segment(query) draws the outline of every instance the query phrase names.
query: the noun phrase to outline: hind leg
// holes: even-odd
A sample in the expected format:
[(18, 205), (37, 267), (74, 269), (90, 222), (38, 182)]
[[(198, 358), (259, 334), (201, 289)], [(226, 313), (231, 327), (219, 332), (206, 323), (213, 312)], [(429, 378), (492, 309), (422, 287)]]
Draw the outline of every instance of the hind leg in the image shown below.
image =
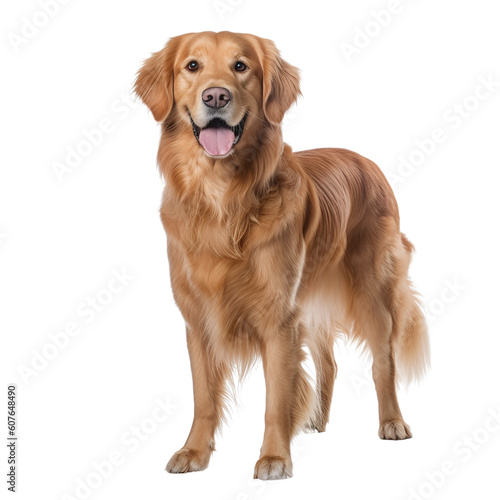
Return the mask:
[(384, 439), (399, 440), (413, 437), (408, 426), (403, 419), (396, 394), (396, 371), (394, 355), (395, 348), (394, 344), (396, 323), (382, 298), (384, 294), (377, 294), (377, 298), (358, 297), (356, 321), (361, 339), (365, 341), (371, 350), (373, 357), (372, 371), (377, 395), (379, 412), (379, 438)]
[(379, 410), (379, 438), (384, 439), (397, 440), (411, 438), (412, 436), (410, 429), (403, 419), (397, 398), (396, 389), (396, 373), (393, 350), (390, 339), (386, 339), (371, 346), (373, 357), (373, 377), (377, 394)]
[(401, 284), (407, 281), (407, 272), (410, 259), (410, 243), (403, 244), (398, 225), (396, 212), (395, 217), (367, 218), (359, 229), (358, 238), (348, 249), (347, 269), (350, 275), (352, 307), (351, 313), (354, 326), (353, 333), (358, 342), (370, 348), (373, 356), (373, 377), (377, 395), (379, 411), (379, 438), (384, 439), (406, 439), (412, 437), (409, 427), (404, 421), (399, 406), (396, 391), (396, 371), (395, 358), (401, 329), (408, 314), (408, 305)]
[[(375, 382), (379, 403), (380, 425), (379, 436), (383, 439), (404, 439), (412, 437), (410, 429), (401, 416), (396, 394), (396, 375), (395, 358), (397, 358), (399, 375), (404, 375), (408, 378), (417, 377), (425, 368), (428, 362), (429, 350), (425, 320), (412, 292), (407, 278), (403, 277), (392, 289), (389, 309), (392, 313), (386, 321), (391, 324), (390, 333), (373, 340), (370, 344), (373, 354), (373, 377)], [(390, 331), (386, 326), (385, 332)]]
[(320, 329), (314, 338), (309, 340), (308, 344), (315, 367), (316, 374), (317, 402), (315, 415), (309, 425), (310, 428), (319, 432), (324, 432), (329, 419), (334, 383), (337, 371), (337, 367), (333, 353), (333, 336), (326, 330)]

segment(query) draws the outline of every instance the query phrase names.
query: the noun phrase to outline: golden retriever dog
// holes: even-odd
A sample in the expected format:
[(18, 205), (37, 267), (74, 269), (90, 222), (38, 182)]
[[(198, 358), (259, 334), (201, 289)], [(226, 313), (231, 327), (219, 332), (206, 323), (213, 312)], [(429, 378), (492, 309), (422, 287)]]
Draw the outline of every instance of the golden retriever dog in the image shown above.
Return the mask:
[[(396, 396), (397, 377), (417, 378), (424, 373), (430, 355), (425, 321), (407, 274), (413, 246), (400, 231), (398, 206), (386, 178), (373, 162), (351, 151), (340, 149), (318, 149), (293, 153), (282, 137), (281, 123), (285, 113), (300, 94), (298, 70), (283, 59), (272, 41), (246, 34), (203, 32), (173, 37), (163, 49), (148, 58), (136, 76), (135, 91), (162, 127), (157, 163), (166, 182), (160, 214), (166, 234), (172, 288), (176, 302), (185, 320), (194, 391), (194, 423), (184, 445), (167, 463), (168, 472), (181, 473), (206, 469), (214, 447), (214, 436), (222, 422), (234, 367), (244, 376), (257, 358), (262, 358), (266, 387), (265, 433), (253, 477), (266, 480), (292, 477), (290, 442), (300, 429), (324, 431), (328, 421), (336, 368), (333, 352), (333, 340), (341, 333), (367, 349), (373, 357), (373, 377), (378, 398), (380, 439), (410, 439), (410, 429), (403, 419)], [(315, 389), (303, 365), (308, 349), (315, 368)]]

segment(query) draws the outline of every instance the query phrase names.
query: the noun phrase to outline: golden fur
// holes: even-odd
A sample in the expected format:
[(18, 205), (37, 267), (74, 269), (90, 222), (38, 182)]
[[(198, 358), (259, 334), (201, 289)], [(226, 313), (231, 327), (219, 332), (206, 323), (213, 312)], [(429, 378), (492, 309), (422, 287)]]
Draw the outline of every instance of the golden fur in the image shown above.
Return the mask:
[[(373, 373), (379, 404), (381, 439), (404, 439), (412, 436), (398, 406), (396, 391), (397, 373), (414, 379), (424, 372), (430, 355), (425, 322), (407, 274), (413, 246), (399, 230), (398, 207), (391, 189), (379, 168), (372, 161), (344, 149), (320, 149), (294, 153), (282, 140), (281, 124), (284, 114), (300, 94), (298, 70), (282, 59), (273, 42), (250, 35), (206, 32), (176, 36), (142, 65), (134, 89), (163, 127), (157, 160), (166, 183), (160, 215), (167, 235), (171, 280), (175, 300), (185, 319), (194, 390), (194, 421), (187, 441), (166, 466), (171, 473), (206, 469), (214, 446), (214, 435), (222, 421), (228, 381), (235, 365), (243, 374), (259, 355), (262, 359), (266, 383), (265, 436), (254, 476), (260, 479), (291, 477), (290, 440), (301, 428), (324, 430), (328, 420), (336, 367), (333, 355), (333, 336), (341, 332), (367, 348), (373, 354)], [(235, 125), (247, 114), (243, 136), (226, 157), (211, 157), (197, 142), (191, 121), (203, 124), (207, 112), (201, 98), (203, 90), (213, 87), (229, 88), (233, 98), (223, 113), (229, 125)], [(308, 346), (316, 369), (316, 391), (312, 387), (302, 364)], [(235, 71), (235, 61), (246, 63), (246, 71)], [(193, 59), (199, 65), (195, 72), (186, 67)]]

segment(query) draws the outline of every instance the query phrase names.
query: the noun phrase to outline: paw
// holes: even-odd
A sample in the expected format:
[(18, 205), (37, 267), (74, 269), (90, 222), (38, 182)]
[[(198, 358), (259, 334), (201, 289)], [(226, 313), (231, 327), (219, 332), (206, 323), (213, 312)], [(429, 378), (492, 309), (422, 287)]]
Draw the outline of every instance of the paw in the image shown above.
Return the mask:
[(397, 419), (391, 420), (382, 423), (379, 429), (379, 436), (381, 439), (392, 440), (402, 440), (407, 439), (412, 437), (412, 432), (411, 434), (410, 427), (401, 419)]
[(210, 457), (210, 453), (203, 452), (195, 450), (183, 448), (175, 453), (169, 461), (166, 467), (167, 472), (172, 473), (185, 473), (207, 469)]
[(277, 456), (264, 456), (258, 460), (255, 466), (254, 473), (254, 479), (269, 480), (284, 479), (292, 477), (292, 464), (291, 459)]

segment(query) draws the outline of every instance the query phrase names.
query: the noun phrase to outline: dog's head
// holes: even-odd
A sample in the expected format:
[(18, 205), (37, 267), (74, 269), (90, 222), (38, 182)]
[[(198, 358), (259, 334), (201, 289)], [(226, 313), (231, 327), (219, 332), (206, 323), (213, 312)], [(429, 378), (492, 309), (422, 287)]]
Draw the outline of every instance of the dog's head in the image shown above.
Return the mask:
[(251, 140), (250, 136), (258, 131), (263, 125), (272, 126), (279, 125), (285, 113), (300, 94), (298, 70), (282, 59), (273, 42), (251, 35), (226, 32), (206, 32), (182, 35), (172, 38), (162, 50), (152, 55), (144, 64), (138, 74), (135, 84), (135, 91), (152, 112), (157, 121), (164, 122), (176, 111), (176, 120), (181, 120), (193, 130), (193, 147), (202, 147), (208, 156), (220, 159), (231, 154), (239, 145)]

